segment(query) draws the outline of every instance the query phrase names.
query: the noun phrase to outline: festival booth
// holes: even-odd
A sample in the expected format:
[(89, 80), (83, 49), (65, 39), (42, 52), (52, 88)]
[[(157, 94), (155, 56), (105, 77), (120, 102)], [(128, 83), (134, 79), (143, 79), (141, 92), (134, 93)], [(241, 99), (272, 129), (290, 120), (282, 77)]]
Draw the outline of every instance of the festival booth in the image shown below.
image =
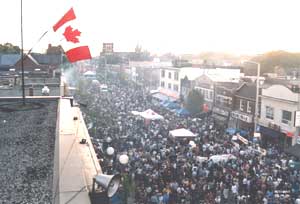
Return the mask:
[(133, 115), (140, 116), (145, 119), (145, 125), (149, 125), (150, 121), (153, 120), (163, 120), (164, 118), (164, 117), (158, 114), (152, 110), (150, 109), (147, 110), (143, 112), (133, 111), (131, 112)]
[(176, 129), (169, 132), (169, 134), (170, 138), (174, 140), (179, 139), (192, 139), (196, 137), (196, 135), (190, 131), (186, 129), (182, 128), (180, 129)]

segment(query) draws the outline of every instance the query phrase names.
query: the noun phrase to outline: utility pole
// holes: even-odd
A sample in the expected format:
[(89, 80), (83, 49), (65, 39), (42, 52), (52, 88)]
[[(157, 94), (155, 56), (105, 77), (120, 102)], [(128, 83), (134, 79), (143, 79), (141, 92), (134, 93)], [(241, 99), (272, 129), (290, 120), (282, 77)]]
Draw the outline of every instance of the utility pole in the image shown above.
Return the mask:
[(23, 105), (25, 105), (25, 91), (24, 76), (24, 61), (23, 63), (24, 57), (23, 42), (23, 0), (21, 0), (21, 62), (22, 78), (22, 97)]
[[(296, 132), (294, 136), (296, 141), (297, 144), (298, 142), (297, 141), (299, 137), (300, 133), (300, 126), (296, 126)], [(298, 93), (296, 94), (298, 94), (297, 109), (297, 111), (293, 114), (296, 114), (299, 110), (300, 112), (300, 91), (298, 88)], [(296, 120), (297, 118), (298, 117), (294, 117), (295, 119)], [(296, 122), (295, 120), (295, 125), (296, 123)], [(293, 144), (293, 141), (292, 142)]]

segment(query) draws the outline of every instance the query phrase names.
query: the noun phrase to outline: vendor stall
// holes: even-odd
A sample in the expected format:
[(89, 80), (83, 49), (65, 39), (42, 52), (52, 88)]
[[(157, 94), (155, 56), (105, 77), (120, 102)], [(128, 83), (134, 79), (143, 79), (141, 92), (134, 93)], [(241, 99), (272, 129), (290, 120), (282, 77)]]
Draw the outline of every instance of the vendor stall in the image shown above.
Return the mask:
[(182, 128), (180, 129), (176, 129), (169, 132), (169, 136), (174, 139), (181, 138), (189, 138), (191, 139), (196, 137), (196, 135), (190, 131), (186, 129)]

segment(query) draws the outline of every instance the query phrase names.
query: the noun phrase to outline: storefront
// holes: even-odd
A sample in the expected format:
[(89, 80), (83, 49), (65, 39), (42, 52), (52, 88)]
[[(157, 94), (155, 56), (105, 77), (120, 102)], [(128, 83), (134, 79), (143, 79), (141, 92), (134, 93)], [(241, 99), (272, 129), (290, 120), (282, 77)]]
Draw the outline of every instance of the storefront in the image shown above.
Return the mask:
[(269, 127), (259, 126), (259, 130), (262, 136), (261, 138), (263, 147), (266, 147), (268, 143), (269, 144), (277, 144), (282, 148), (289, 146), (292, 144), (292, 139), (291, 134), (293, 133), (285, 133), (281, 132), (279, 128), (278, 129), (274, 129)]
[(253, 116), (249, 114), (244, 113), (239, 111), (234, 111), (232, 112), (231, 113), (231, 117), (235, 122), (233, 127), (237, 129), (245, 131), (251, 134), (252, 136), (254, 125), (253, 120)]
[(229, 115), (229, 111), (216, 107), (214, 107), (212, 111), (212, 117), (216, 120), (217, 124), (218, 124), (222, 126), (227, 127), (228, 125)]

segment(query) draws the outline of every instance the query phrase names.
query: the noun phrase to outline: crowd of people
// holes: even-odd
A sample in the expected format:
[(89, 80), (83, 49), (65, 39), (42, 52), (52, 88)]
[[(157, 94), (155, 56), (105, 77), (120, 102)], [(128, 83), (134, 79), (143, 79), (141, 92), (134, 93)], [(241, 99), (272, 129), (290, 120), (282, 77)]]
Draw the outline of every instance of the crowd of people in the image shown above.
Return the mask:
[[(173, 112), (153, 102), (150, 95), (143, 89), (128, 83), (122, 85), (111, 82), (108, 86), (108, 92), (100, 92), (91, 87), (88, 91), (92, 96), (92, 101), (88, 102), (84, 111), (86, 121), (91, 124), (89, 130), (93, 140), (93, 144), (104, 172), (108, 174), (120, 173), (127, 176), (133, 185), (135, 203), (142, 204), (161, 204), (238, 203), (255, 203), (272, 204), (279, 203), (283, 204), (292, 203), (300, 204), (299, 194), (300, 186), (300, 171), (289, 166), (291, 160), (296, 160), (291, 156), (286, 154), (274, 144), (270, 144), (266, 149), (266, 155), (259, 151), (256, 145), (251, 143), (247, 144), (238, 141), (233, 142), (231, 135), (226, 134), (224, 125), (220, 125), (208, 114), (202, 118), (180, 117)], [(176, 139), (169, 137), (169, 131), (179, 128), (185, 128), (193, 132), (197, 136), (193, 140), (196, 145), (191, 145), (190, 139)], [(164, 120), (153, 120), (148, 123), (142, 118), (132, 114), (131, 111), (143, 111), (150, 109), (163, 116)], [(122, 153), (129, 156), (128, 164), (121, 164), (117, 159)], [(215, 155), (232, 155), (232, 157), (216, 161), (209, 158)], [(115, 151), (112, 156), (106, 154), (107, 147), (113, 147)]]

